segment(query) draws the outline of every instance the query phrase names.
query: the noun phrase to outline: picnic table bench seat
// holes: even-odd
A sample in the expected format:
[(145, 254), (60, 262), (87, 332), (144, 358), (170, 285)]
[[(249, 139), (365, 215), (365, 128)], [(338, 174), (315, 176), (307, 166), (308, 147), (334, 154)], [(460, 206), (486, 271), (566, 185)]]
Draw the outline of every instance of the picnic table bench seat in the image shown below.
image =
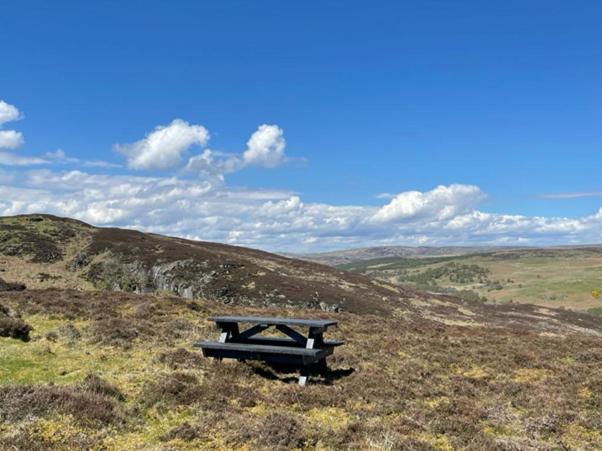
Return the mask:
[(262, 360), (272, 362), (299, 364), (308, 365), (319, 361), (331, 353), (328, 348), (322, 349), (310, 349), (294, 346), (281, 346), (226, 342), (228, 343), (210, 342), (205, 341), (197, 344), (198, 347), (202, 348), (204, 355), (208, 357), (231, 358), (242, 360)]
[[(332, 320), (233, 316), (216, 316), (208, 318), (222, 330), (218, 341), (200, 341), (193, 345), (202, 349), (204, 357), (225, 358), (231, 358), (244, 361), (249, 360), (261, 360), (272, 363), (280, 363), (298, 365), (301, 369), (299, 384), (304, 386), (311, 370), (317, 370), (324, 375), (327, 369), (326, 357), (333, 353), (334, 348), (345, 343), (341, 340), (324, 340), (323, 334), (329, 327), (337, 325), (337, 321)], [(263, 336), (257, 335), (272, 327), (285, 336)], [(242, 331), (239, 329), (239, 324), (255, 324)], [(308, 333), (304, 335), (292, 327), (308, 329)]]

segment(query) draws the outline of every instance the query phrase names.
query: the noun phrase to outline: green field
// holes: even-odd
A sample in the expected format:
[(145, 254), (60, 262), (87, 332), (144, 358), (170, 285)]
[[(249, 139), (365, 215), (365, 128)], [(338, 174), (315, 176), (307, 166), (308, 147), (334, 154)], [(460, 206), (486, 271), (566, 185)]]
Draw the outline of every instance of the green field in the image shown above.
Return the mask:
[(596, 299), (592, 294), (592, 290), (602, 290), (602, 248), (571, 248), (569, 249), (537, 249), (502, 251), (453, 257), (407, 258), (386, 258), (353, 262), (339, 267), (391, 282), (439, 291), (448, 289), (464, 291), (463, 296), (484, 298), (488, 301), (502, 303), (514, 302), (523, 303), (530, 303), (552, 307), (562, 307), (594, 313), (599, 313), (602, 309), (602, 298)]

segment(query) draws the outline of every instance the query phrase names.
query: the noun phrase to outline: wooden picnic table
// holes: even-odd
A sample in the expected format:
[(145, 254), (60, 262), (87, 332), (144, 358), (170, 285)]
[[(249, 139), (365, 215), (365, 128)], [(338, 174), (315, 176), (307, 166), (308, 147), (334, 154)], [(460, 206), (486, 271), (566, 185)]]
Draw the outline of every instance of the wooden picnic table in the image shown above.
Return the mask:
[[(208, 319), (215, 322), (221, 331), (219, 341), (202, 341), (194, 344), (202, 349), (203, 355), (207, 357), (224, 358), (231, 358), (241, 360), (261, 360), (272, 363), (279, 363), (293, 365), (300, 367), (299, 385), (305, 385), (311, 372), (316, 371), (324, 375), (327, 371), (326, 357), (332, 354), (335, 347), (345, 343), (339, 340), (326, 340), (322, 337), (329, 327), (336, 326), (338, 322), (334, 320), (239, 316), (215, 316)], [(263, 336), (257, 335), (273, 327), (282, 334), (279, 336)], [(251, 325), (244, 330), (240, 330), (242, 323)], [(293, 327), (302, 330), (306, 333), (297, 332)]]

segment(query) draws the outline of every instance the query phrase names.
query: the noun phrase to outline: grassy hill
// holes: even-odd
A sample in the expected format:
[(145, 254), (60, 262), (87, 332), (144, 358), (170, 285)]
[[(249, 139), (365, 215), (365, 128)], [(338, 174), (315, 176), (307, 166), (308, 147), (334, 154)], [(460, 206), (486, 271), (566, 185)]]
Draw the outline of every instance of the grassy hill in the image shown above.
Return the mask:
[[(468, 290), (487, 300), (499, 303), (530, 303), (554, 308), (562, 307), (595, 313), (602, 310), (602, 299), (597, 299), (592, 295), (592, 291), (602, 289), (602, 247), (579, 247), (575, 248), (527, 249), (506, 250), (459, 256), (418, 258), (398, 258), (394, 257), (357, 261), (339, 267), (392, 283), (437, 291), (445, 291), (442, 289)], [(474, 297), (469, 292), (463, 296)]]
[[(596, 449), (602, 440), (602, 322), (598, 316), (528, 304), (494, 304), (397, 286), (359, 274), (243, 248), (184, 240), (118, 229), (99, 229), (74, 221), (44, 215), (0, 218), (0, 449), (35, 450), (96, 449), (100, 450), (253, 449), (413, 449), (417, 450), (482, 449)], [(202, 358), (191, 344), (202, 338), (217, 339), (217, 332), (206, 317), (220, 313), (336, 318), (340, 325), (329, 336), (347, 341), (329, 360), (330, 370), (327, 379), (315, 379), (303, 389), (296, 384), (296, 374), (257, 363), (218, 362)], [(478, 271), (463, 270), (446, 278), (492, 276)]]
[(132, 230), (97, 228), (78, 221), (46, 215), (27, 215), (0, 218), (0, 276), (9, 281), (18, 281), (30, 288), (55, 288), (116, 290), (143, 293), (160, 293), (173, 294), (191, 299), (200, 297), (228, 304), (304, 307), (359, 312), (389, 311), (393, 303), (407, 297), (403, 290), (383, 284), (376, 284), (369, 278), (318, 264), (288, 258), (256, 250), (214, 243), (193, 241), (144, 233)]

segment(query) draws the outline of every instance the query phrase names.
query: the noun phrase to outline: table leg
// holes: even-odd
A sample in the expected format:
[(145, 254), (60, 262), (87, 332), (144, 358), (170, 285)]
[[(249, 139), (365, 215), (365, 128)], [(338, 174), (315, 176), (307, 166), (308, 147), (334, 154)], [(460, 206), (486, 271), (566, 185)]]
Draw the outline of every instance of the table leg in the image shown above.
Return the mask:
[(232, 339), (238, 338), (239, 334), (239, 328), (237, 323), (217, 323), (217, 325), (221, 330), (219, 341), (221, 343), (225, 343)]
[(310, 374), (309, 367), (307, 366), (303, 366), (300, 371), (299, 381), (299, 385), (301, 386), (305, 386), (308, 380)]
[(328, 369), (326, 358), (323, 358), (323, 359), (316, 363), (315, 366), (316, 371), (323, 377), (327, 377)]

